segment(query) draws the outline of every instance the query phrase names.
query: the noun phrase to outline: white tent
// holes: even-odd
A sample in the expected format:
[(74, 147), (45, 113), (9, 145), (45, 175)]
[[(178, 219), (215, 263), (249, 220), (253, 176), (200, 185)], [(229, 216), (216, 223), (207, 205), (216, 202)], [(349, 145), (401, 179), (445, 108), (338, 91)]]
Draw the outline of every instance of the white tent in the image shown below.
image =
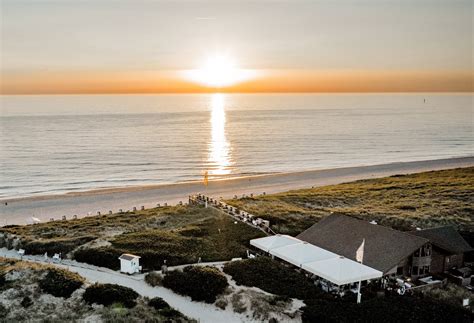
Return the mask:
[(278, 248), (289, 245), (302, 243), (302, 241), (296, 238), (286, 235), (282, 235), (278, 234), (278, 235), (269, 236), (267, 237), (250, 240), (250, 244), (266, 252), (268, 252), (273, 249)]
[(326, 250), (305, 242), (302, 243), (290, 245), (275, 249), (270, 250), (270, 254), (275, 256), (288, 262), (296, 266), (301, 267), (304, 263), (313, 262), (334, 258), (338, 258), (338, 255)]
[(329, 281), (337, 285), (341, 285), (378, 278), (382, 277), (383, 273), (377, 270), (341, 256), (340, 257), (328, 259), (320, 261), (309, 262), (302, 265), (303, 269)]
[(382, 277), (383, 273), (372, 268), (341, 256), (324, 249), (290, 236), (284, 235), (276, 235), (272, 236), (250, 240), (250, 244), (272, 255), (329, 281), (337, 285), (341, 285), (378, 278)]

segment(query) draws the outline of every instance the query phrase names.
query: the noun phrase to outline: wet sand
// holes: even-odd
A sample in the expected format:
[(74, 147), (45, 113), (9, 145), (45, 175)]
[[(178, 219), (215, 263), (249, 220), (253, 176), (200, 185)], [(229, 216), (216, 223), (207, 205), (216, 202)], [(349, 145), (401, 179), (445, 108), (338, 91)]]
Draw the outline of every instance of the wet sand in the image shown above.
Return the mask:
[(209, 186), (204, 186), (202, 182), (189, 182), (165, 185), (144, 186), (97, 190), (77, 193), (14, 199), (4, 199), (0, 201), (0, 225), (23, 224), (31, 223), (31, 216), (38, 218), (42, 221), (47, 221), (51, 218), (60, 219), (65, 215), (69, 220), (75, 214), (79, 217), (94, 215), (99, 211), (103, 214), (108, 213), (111, 209), (115, 214), (119, 209), (132, 210), (134, 206), (140, 209), (142, 205), (146, 208), (155, 207), (159, 202), (162, 206), (165, 202), (170, 205), (187, 202), (188, 196), (197, 193), (202, 193), (215, 197), (230, 198), (235, 195), (250, 194), (274, 193), (297, 189), (322, 186), (371, 178), (377, 178), (400, 174), (408, 174), (433, 170), (439, 170), (474, 166), (474, 157), (384, 164), (380, 165), (337, 168), (331, 169), (255, 176), (216, 181), (209, 181)]

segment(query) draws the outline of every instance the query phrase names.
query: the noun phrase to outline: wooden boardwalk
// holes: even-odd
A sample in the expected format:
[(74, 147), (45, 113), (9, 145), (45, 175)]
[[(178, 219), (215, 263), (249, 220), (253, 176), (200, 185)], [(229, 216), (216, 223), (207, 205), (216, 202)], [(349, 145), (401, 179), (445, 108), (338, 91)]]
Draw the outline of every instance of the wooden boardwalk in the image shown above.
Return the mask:
[(211, 207), (230, 216), (233, 219), (242, 222), (246, 224), (262, 231), (267, 235), (273, 235), (277, 234), (270, 228), (270, 221), (262, 219), (254, 215), (239, 209), (224, 202), (218, 199), (213, 198), (202, 194), (198, 194), (189, 196), (189, 205), (202, 205), (206, 207)]

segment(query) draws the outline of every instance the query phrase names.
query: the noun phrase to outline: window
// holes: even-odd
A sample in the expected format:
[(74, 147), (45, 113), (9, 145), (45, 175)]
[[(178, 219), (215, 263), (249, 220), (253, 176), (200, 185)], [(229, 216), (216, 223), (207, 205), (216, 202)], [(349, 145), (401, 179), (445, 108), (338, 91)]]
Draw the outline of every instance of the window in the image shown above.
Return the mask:
[(404, 270), (403, 269), (405, 268), (401, 267), (398, 267), (397, 270), (397, 275), (403, 275)]
[(417, 275), (419, 274), (419, 270), (418, 266), (413, 266), (412, 269), (412, 275)]

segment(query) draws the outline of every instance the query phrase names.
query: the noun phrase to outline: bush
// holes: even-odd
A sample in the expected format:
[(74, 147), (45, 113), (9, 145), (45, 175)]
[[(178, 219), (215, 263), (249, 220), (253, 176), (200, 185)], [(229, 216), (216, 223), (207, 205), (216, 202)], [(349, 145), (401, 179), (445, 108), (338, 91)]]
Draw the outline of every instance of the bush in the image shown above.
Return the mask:
[(159, 311), (160, 315), (164, 316), (164, 317), (172, 319), (173, 318), (178, 318), (182, 317), (182, 313), (172, 308), (166, 308), (162, 310)]
[(151, 286), (155, 287), (156, 286), (161, 286), (162, 284), (163, 276), (156, 272), (151, 272), (145, 275), (145, 282)]
[(83, 278), (77, 274), (61, 269), (54, 268), (50, 268), (45, 276), (39, 281), (39, 285), (41, 289), (45, 292), (57, 297), (69, 298), (73, 292), (82, 286), (84, 282)]
[(161, 298), (160, 297), (156, 297), (149, 300), (148, 305), (156, 309), (157, 310), (161, 310), (166, 308), (170, 308), (169, 304)]
[(321, 299), (317, 300), (305, 301), (306, 306), (302, 308), (303, 312), (302, 318), (304, 322), (378, 322), (382, 321), (389, 322), (472, 322), (473, 316), (468, 310), (451, 306), (447, 304), (408, 296), (391, 296), (382, 298), (375, 298), (364, 301), (360, 304), (341, 300), (325, 300)]
[(234, 295), (233, 293), (231, 300), (234, 311), (235, 312), (240, 314), (245, 312), (247, 311), (247, 307), (245, 303), (242, 299), (242, 295), (239, 293), (235, 293)]
[(462, 307), (463, 299), (469, 298), (471, 302), (474, 301), (474, 294), (466, 289), (465, 287), (456, 285), (449, 282), (447, 285), (440, 287), (436, 287), (427, 289), (420, 292), (423, 294), (419, 295), (423, 297), (433, 301), (437, 301), (454, 306), (458, 306)]
[(258, 257), (252, 259), (230, 262), (224, 266), (224, 272), (232, 276), (237, 284), (252, 287), (257, 287), (270, 293), (303, 300), (322, 296), (322, 292), (316, 287), (311, 279), (293, 269), (286, 266), (268, 257)]
[(67, 239), (56, 239), (40, 240), (28, 241), (23, 244), (23, 248), (27, 254), (43, 254), (46, 252), (49, 254), (59, 253), (66, 254), (79, 246), (97, 238), (94, 236), (83, 236), (79, 237)]
[(219, 309), (225, 310), (228, 304), (228, 301), (226, 299), (220, 298), (222, 299), (218, 299), (215, 303), (216, 307), (221, 308)]
[(20, 303), (23, 308), (27, 308), (31, 306), (33, 303), (33, 302), (29, 296), (25, 296), (22, 300), (21, 303)]
[(209, 303), (215, 302), (217, 296), (223, 292), (228, 285), (227, 278), (217, 269), (212, 267), (188, 266), (181, 271), (177, 270), (169, 272), (163, 279), (163, 286), (172, 290), (179, 294), (190, 296), (192, 300), (199, 301), (203, 301)]
[(136, 304), (136, 300), (139, 295), (135, 291), (130, 288), (118, 285), (112, 284), (97, 284), (97, 283), (88, 287), (83, 295), (83, 299), (89, 304), (95, 303), (100, 304), (107, 306), (115, 303), (119, 303), (123, 305), (128, 308), (133, 308)]
[(73, 256), (76, 261), (91, 264), (97, 266), (109, 268), (115, 270), (120, 269), (120, 262), (118, 259), (122, 252), (113, 248), (107, 247), (102, 247), (100, 248), (82, 248), (74, 252)]
[(0, 318), (2, 318), (2, 319), (6, 317), (9, 313), (10, 312), (8, 308), (1, 303), (0, 304)]

